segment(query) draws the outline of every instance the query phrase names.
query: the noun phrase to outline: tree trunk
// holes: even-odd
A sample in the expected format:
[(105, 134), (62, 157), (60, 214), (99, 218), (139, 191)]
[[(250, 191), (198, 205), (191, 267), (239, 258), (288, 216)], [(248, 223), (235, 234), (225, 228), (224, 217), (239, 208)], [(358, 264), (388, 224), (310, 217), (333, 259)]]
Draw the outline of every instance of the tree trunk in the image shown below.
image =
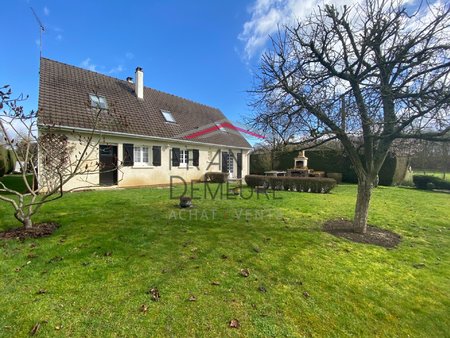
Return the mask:
[(274, 168), (274, 151), (272, 148), (271, 153), (271, 157), (270, 162), (271, 160), (271, 166), (270, 170), (272, 170), (273, 172)]
[(26, 230), (27, 229), (31, 229), (33, 226), (33, 224), (31, 218), (27, 217), (26, 216), (22, 222)]
[(369, 178), (358, 179), (358, 189), (356, 205), (355, 210), (355, 214), (353, 224), (354, 232), (361, 233), (366, 233), (367, 229), (367, 221), (371, 195), (372, 186), (372, 182)]

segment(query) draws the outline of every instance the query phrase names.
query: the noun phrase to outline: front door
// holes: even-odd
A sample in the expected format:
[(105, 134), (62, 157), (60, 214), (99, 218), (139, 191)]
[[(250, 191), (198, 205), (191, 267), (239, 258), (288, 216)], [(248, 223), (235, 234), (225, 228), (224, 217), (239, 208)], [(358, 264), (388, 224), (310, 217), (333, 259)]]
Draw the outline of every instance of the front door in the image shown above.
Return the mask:
[(118, 175), (117, 170), (117, 146), (113, 145), (100, 145), (100, 186), (108, 186), (117, 185), (117, 179)]
[(228, 173), (229, 177), (230, 178), (234, 178), (234, 155), (232, 151), (226, 152), (228, 151), (222, 151), (222, 172), (224, 173)]

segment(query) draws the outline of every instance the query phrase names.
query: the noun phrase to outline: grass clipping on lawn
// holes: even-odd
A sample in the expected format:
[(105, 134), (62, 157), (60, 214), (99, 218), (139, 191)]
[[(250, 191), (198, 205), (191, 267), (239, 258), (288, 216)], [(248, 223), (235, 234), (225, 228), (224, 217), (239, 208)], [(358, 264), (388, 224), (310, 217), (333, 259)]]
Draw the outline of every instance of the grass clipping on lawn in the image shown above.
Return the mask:
[[(316, 194), (276, 191), (276, 198), (253, 194), (253, 198), (195, 199), (195, 208), (177, 209), (178, 197), (170, 200), (170, 190), (151, 188), (94, 191), (67, 195), (47, 205), (36, 215), (35, 224), (51, 220), (62, 225), (51, 236), (35, 239), (0, 241), (0, 309), (0, 337), (27, 337), (34, 326), (39, 328), (35, 336), (50, 337), (147, 337), (193, 337), (299, 337), (338, 337), (343, 336), (372, 337), (446, 337), (450, 331), (449, 303), (450, 257), (450, 195), (399, 187), (380, 187), (374, 190), (369, 223), (402, 235), (401, 243), (393, 251), (374, 245), (363, 245), (322, 232), (322, 225), (329, 219), (349, 219), (353, 215), (357, 186), (341, 184), (330, 194)], [(19, 225), (9, 205), (0, 203), (0, 231)], [(205, 186), (195, 184), (195, 196), (204, 196)], [(173, 196), (181, 196), (184, 186), (174, 187)]]

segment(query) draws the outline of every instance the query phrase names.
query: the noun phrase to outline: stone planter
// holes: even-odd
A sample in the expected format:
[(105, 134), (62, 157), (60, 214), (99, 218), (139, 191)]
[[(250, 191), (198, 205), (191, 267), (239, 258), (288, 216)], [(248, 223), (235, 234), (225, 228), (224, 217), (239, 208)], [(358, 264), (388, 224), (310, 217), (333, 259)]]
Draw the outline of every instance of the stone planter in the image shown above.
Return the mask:
[(181, 196), (180, 199), (180, 204), (179, 204), (181, 208), (187, 208), (192, 207), (192, 199), (189, 197), (185, 196)]

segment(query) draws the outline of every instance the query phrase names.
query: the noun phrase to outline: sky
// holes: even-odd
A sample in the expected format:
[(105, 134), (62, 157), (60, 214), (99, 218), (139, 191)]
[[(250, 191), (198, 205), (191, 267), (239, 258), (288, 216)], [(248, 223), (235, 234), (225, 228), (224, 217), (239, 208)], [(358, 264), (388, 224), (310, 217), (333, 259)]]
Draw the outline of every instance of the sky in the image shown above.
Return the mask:
[(24, 108), (36, 110), (38, 97), (39, 45), (39, 27), (30, 9), (32, 6), (46, 30), (43, 35), (43, 56), (52, 59), (123, 79), (134, 74), (135, 69), (138, 65), (144, 69), (144, 82), (146, 86), (193, 100), (221, 109), (233, 121), (238, 121), (250, 112), (247, 92), (252, 86), (252, 67), (256, 66), (258, 59), (256, 55), (248, 59), (245, 55), (245, 42), (239, 38), (245, 24), (251, 17), (252, 1), (65, 1), (15, 0), (3, 3), (0, 17), (3, 27), (0, 58), (0, 84), (10, 84), (15, 93), (30, 95)]
[[(36, 109), (38, 104), (39, 36), (39, 26), (30, 8), (31, 6), (45, 27), (42, 40), (44, 57), (123, 79), (134, 74), (135, 68), (140, 65), (144, 70), (144, 85), (218, 108), (233, 122), (241, 122), (252, 113), (248, 91), (252, 89), (260, 57), (269, 44), (269, 36), (276, 32), (278, 25), (306, 16), (322, 1), (314, 0), (230, 0), (224, 1), (198, 0), (108, 1), (12, 0), (1, 3), (0, 20), (3, 26), (0, 59), (0, 84), (10, 84), (16, 94), (22, 93), (30, 97), (24, 104), (26, 110)], [(327, 0), (338, 5), (355, 3), (359, 0)]]
[(23, 105), (27, 110), (36, 109), (38, 104), (39, 38), (39, 26), (30, 8), (31, 6), (45, 27), (42, 41), (44, 57), (92, 70), (122, 79), (133, 75), (137, 66), (144, 68), (144, 82), (146, 86), (183, 97), (218, 108), (233, 122), (242, 122), (245, 117), (251, 114), (249, 91), (254, 83), (253, 75), (257, 68), (261, 53), (266, 45), (268, 36), (286, 16), (284, 12), (292, 10), (293, 5), (306, 9), (317, 2), (309, 0), (300, 1), (258, 0), (245, 1), (241, 0), (217, 1), (198, 0), (194, 1), (177, 0), (143, 1), (88, 1), (14, 0), (3, 3), (0, 18), (3, 28), (0, 58), (0, 85), (9, 83), (16, 94), (22, 93), (30, 97)]

